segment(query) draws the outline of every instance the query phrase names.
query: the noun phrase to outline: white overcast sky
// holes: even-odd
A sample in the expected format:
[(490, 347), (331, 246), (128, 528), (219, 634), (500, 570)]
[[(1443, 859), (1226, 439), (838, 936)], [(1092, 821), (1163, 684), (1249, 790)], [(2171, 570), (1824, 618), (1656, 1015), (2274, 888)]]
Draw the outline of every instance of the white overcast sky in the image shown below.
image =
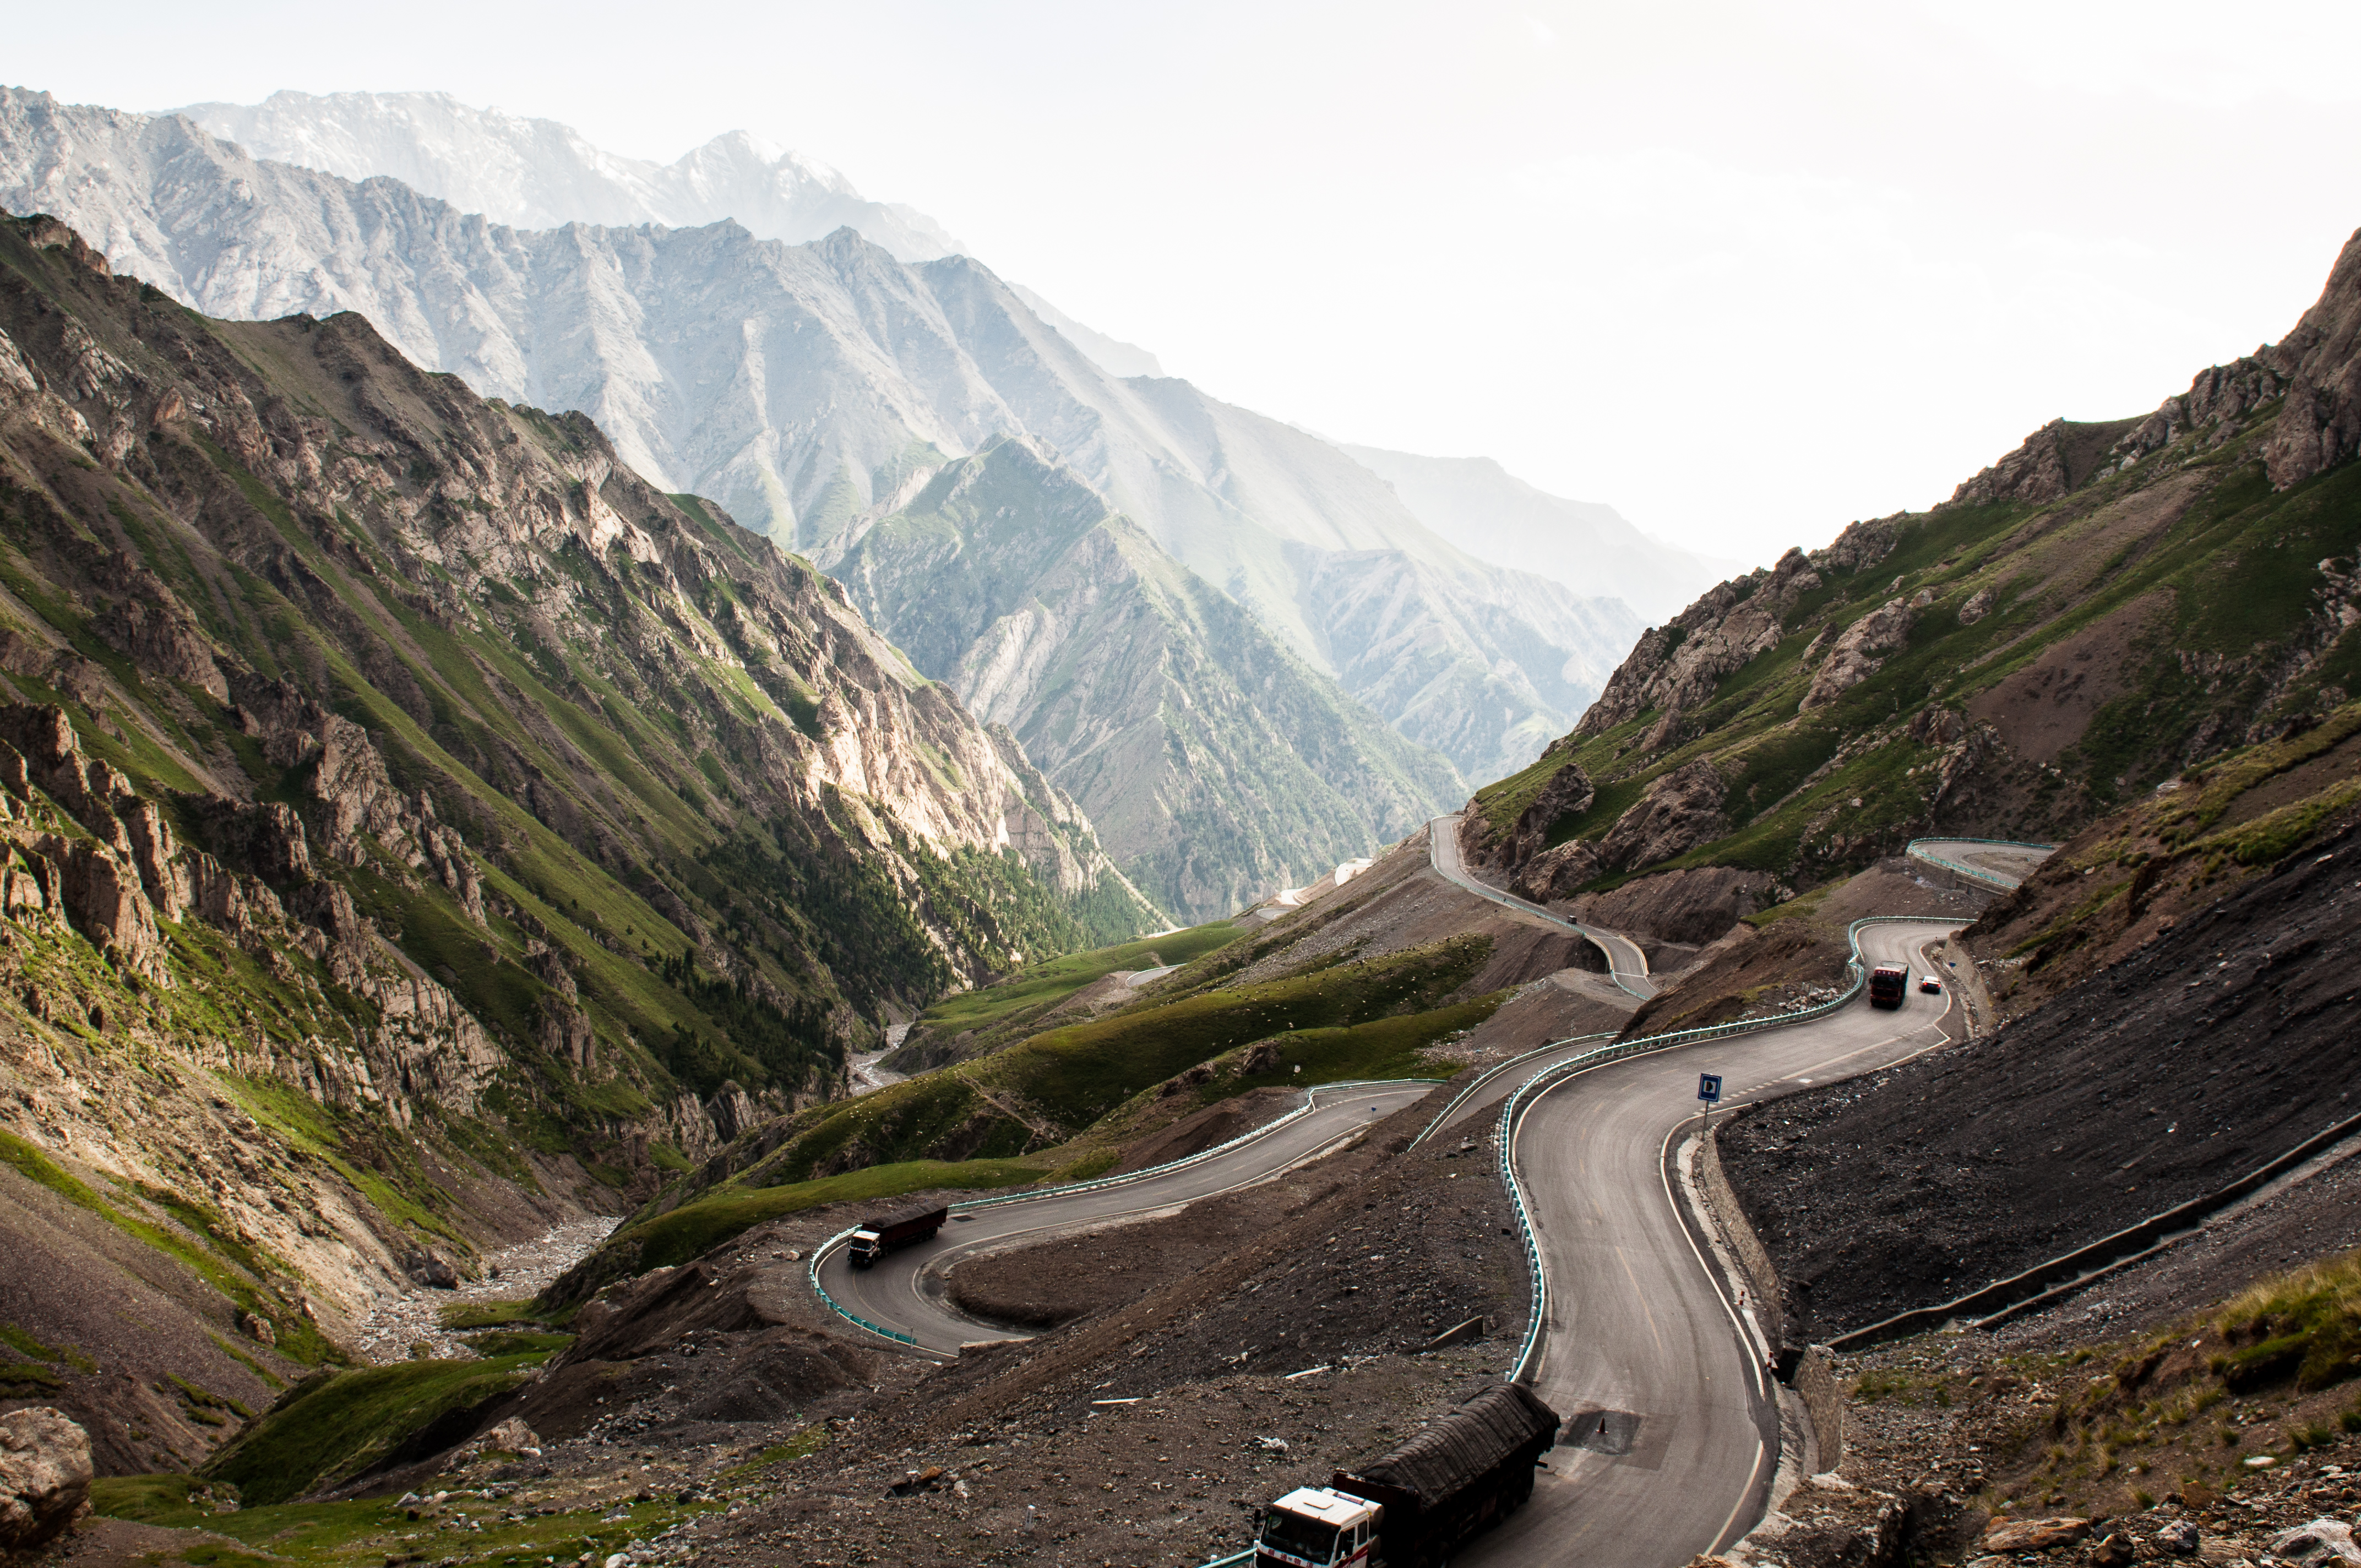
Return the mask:
[(427, 89), (572, 124), (613, 150), (664, 159), (740, 126), (839, 166), (865, 194), (929, 212), (994, 267), (1221, 396), (1339, 438), (1435, 454), (1488, 454), (1546, 489), (1610, 502), (1657, 535), (1752, 561), (1825, 541), (1850, 519), (1930, 504), (2047, 419), (2135, 413), (2293, 324), (2361, 217), (2361, 5), (1792, 0), (1777, 5), (1111, 3), (571, 4), (543, 6), (416, 0), (397, 8), (120, 0), (106, 6), (24, 6), (9, 22), (0, 76), (76, 101), (145, 109), (202, 100), (257, 101), (274, 90)]

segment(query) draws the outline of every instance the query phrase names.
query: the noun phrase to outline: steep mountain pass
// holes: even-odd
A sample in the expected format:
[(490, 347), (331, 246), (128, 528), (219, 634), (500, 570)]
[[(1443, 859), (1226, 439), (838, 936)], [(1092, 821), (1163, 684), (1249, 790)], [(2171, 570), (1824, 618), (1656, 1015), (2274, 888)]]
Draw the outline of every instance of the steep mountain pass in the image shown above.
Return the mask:
[(1005, 441), (943, 468), (903, 510), (823, 550), (818, 562), (848, 587), (855, 604), (930, 677), (950, 683), (980, 718), (1008, 726), (1025, 749), (1096, 821), (1110, 852), (1150, 897), (1192, 921), (1227, 912), (1408, 833), (1461, 785), (1452, 765), (1378, 723), (1332, 680), (1307, 665), (1235, 603), (1165, 554), (1082, 481), (1022, 442)]
[(1651, 936), (1639, 889), (1669, 871), (1712, 870), (1733, 917), (1764, 908), (1933, 835), (2056, 841), (2226, 750), (2314, 725), (2361, 684), (2361, 468), (2349, 461), (2361, 439), (2361, 242), (2339, 257), (2321, 299), (2284, 339), (2229, 366), (2210, 367), (2148, 417), (2094, 425), (2052, 422), (1933, 510), (1853, 523), (1829, 546), (1726, 582), (1642, 639), (1577, 726), (1531, 768), (1477, 792), (1464, 828), (1468, 858), (1535, 899), (1583, 912), (1620, 893), (1620, 924)]
[[(56, 1258), (53, 1271), (10, 1271), (9, 1321), (72, 1348), (43, 1395), (86, 1415), (110, 1467), (158, 1468), (203, 1452), (227, 1409), (323, 1359), (385, 1293), (474, 1269), (478, 1248), (580, 1212), (625, 1208), (765, 1116), (842, 1093), (844, 1055), (945, 992), (1047, 953), (1165, 924), (1113, 867), (1073, 803), (863, 623), (830, 581), (694, 499), (666, 499), (621, 465), (590, 422), (491, 402), (413, 367), (359, 319), (210, 322), (109, 269), (64, 225), (38, 218), (0, 223), (0, 1214), (9, 1255)], [(154, 1309), (151, 1331), (126, 1336), (108, 1303), (130, 1289)]]

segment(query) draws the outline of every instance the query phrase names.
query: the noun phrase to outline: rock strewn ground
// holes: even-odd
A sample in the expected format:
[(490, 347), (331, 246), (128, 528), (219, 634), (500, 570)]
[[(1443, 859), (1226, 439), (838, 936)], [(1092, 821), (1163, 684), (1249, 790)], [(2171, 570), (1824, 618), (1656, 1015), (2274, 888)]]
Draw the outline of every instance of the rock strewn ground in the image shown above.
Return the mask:
[[(979, 1292), (1049, 1280), (1066, 1327), (939, 1367), (862, 1335), (814, 1300), (803, 1277), (809, 1247), (842, 1226), (840, 1214), (814, 1211), (753, 1228), (691, 1265), (610, 1288), (575, 1319), (581, 1339), (540, 1381), (479, 1412), (475, 1427), (521, 1416), (544, 1442), (538, 1461), (445, 1457), (379, 1477), (376, 1488), (453, 1493), (390, 1552), (466, 1552), (454, 1514), (500, 1520), (526, 1493), (488, 1509), (477, 1494), (521, 1486), (602, 1544), (638, 1528), (633, 1562), (797, 1565), (1194, 1563), (1247, 1539), (1251, 1508), (1388, 1444), (1496, 1376), (1522, 1330), (1529, 1287), (1489, 1162), (1444, 1150), (1402, 1152), (1448, 1091), (1439, 1091), (1345, 1152), (1229, 1199), (1081, 1240), (1058, 1241), (970, 1264)], [(1489, 1334), (1438, 1352), (1422, 1349), (1435, 1331), (1481, 1314)], [(641, 1492), (677, 1508), (636, 1505), (643, 1530), (612, 1515)]]
[(2350, 981), (2361, 956), (2361, 853), (2348, 838), (2242, 889), (1993, 1036), (1933, 1053), (1872, 1079), (1812, 1089), (1750, 1110), (1724, 1126), (1724, 1167), (1787, 1286), (1787, 1320), (1799, 1336), (1826, 1338), (1906, 1310), (1955, 1298), (2219, 1188), (2355, 1112), (2345, 1086), (2361, 1065), (2361, 997)]
[(442, 1310), (455, 1305), (530, 1299), (589, 1252), (616, 1226), (615, 1216), (596, 1216), (555, 1226), (538, 1238), (493, 1252), (486, 1258), (484, 1277), (452, 1289), (418, 1288), (384, 1299), (354, 1336), (353, 1347), (365, 1361), (380, 1364), (412, 1358), (414, 1345), (424, 1344), (435, 1358), (464, 1357), (473, 1354), (467, 1343), (441, 1326)]

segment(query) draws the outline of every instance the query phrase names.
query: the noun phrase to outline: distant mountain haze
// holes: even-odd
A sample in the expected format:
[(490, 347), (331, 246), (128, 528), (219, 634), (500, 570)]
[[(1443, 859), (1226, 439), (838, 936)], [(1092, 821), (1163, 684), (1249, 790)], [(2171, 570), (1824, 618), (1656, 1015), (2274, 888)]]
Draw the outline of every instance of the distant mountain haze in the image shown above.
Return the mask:
[[(990, 719), (1007, 724), (1059, 785), (1108, 827), (1110, 852), (1173, 911), (1200, 918), (1312, 877), (1464, 798), (1467, 780), (1516, 772), (1580, 717), (1642, 628), (1626, 602), (1481, 560), (1428, 524), (1373, 470), (1325, 441), (1162, 376), (1145, 352), (1089, 332), (956, 250), (912, 260), (873, 203), (842, 225), (802, 244), (760, 236), (742, 222), (511, 225), (425, 194), (386, 172), (357, 179), (257, 156), (183, 115), (141, 116), (0, 89), (0, 205), (58, 214), (87, 234), (115, 267), (212, 315), (256, 320), (357, 311), (416, 362), (509, 403), (589, 414), (630, 466), (670, 493), (704, 495), (843, 579), (875, 621)], [(444, 97), (280, 96), (235, 122), (248, 140), (357, 170), (378, 156), (498, 210), (552, 215), (577, 198), (603, 214), (697, 216), (697, 169), (751, 170), (742, 186), (774, 193), (770, 222), (863, 199), (820, 166), (725, 138), (670, 168), (607, 158), (560, 126), (467, 109)], [(992, 613), (972, 624), (932, 624), (988, 580)], [(988, 491), (1004, 512), (965, 517), (959, 507)], [(998, 447), (1032, 464), (965, 466)]]
[[(869, 202), (838, 170), (739, 130), (723, 133), (669, 165), (604, 152), (565, 124), (463, 104), (448, 93), (352, 92), (317, 95), (283, 90), (257, 105), (202, 102), (172, 110), (259, 158), (326, 172), (357, 181), (385, 175), (460, 209), (518, 228), (556, 228), (572, 222), (628, 226), (649, 222), (686, 228), (733, 220), (758, 237), (801, 245), (847, 226), (908, 263), (969, 251), (934, 218), (904, 204)], [(1113, 375), (1162, 375), (1155, 355), (1076, 322), (1032, 290), (1014, 286), (1026, 303)]]
[(1499, 463), (1488, 457), (1433, 457), (1345, 444), (1341, 448), (1387, 482), (1413, 514), (1481, 560), (1524, 569), (1595, 593), (1619, 597), (1653, 622), (1668, 620), (1711, 585), (1745, 569), (1747, 564), (1703, 556), (1658, 541), (1637, 529), (1610, 506), (1552, 496), (1506, 472)]
[(1162, 377), (1165, 373), (1156, 355), (1137, 345), (1103, 334), (1071, 317), (1036, 291), (1019, 284), (1011, 283), (1011, 289), (1034, 313), (1081, 347), (1099, 367), (1120, 378), (1137, 376)]
[(289, 91), (252, 105), (204, 102), (172, 110), (257, 157), (360, 181), (385, 175), (467, 213), (517, 228), (555, 228), (573, 222), (625, 226), (647, 223), (692, 228), (731, 218), (759, 236), (800, 244), (848, 225), (905, 261), (931, 259), (966, 249), (934, 220), (912, 208), (867, 201), (836, 170), (741, 131), (729, 131), (666, 165), (602, 151), (566, 125), (463, 104), (445, 93), (347, 93), (316, 95)]
[(1191, 921), (1218, 917), (1312, 863), (1325, 867), (1408, 833), (1466, 786), (1446, 761), (1389, 729), (1203, 578), (1175, 560), (1080, 477), (1033, 444), (1010, 438), (942, 467), (901, 511), (829, 540), (818, 563), (849, 587), (852, 602), (929, 677), (946, 681), (982, 720), (1008, 725), (1031, 759), (1086, 803), (1118, 862), (1165, 906)]

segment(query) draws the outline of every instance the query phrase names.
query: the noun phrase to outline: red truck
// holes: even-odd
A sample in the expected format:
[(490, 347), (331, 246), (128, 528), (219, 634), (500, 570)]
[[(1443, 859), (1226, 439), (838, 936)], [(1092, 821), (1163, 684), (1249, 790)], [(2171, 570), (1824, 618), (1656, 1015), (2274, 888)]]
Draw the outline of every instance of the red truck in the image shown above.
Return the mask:
[(1897, 1009), (1903, 1006), (1907, 992), (1909, 971), (1903, 966), (1881, 965), (1872, 970), (1869, 977), (1868, 989), (1872, 1007)]
[(854, 1268), (866, 1268), (892, 1250), (932, 1238), (948, 1220), (948, 1207), (939, 1205), (869, 1217), (855, 1230), (848, 1247), (848, 1260)]

